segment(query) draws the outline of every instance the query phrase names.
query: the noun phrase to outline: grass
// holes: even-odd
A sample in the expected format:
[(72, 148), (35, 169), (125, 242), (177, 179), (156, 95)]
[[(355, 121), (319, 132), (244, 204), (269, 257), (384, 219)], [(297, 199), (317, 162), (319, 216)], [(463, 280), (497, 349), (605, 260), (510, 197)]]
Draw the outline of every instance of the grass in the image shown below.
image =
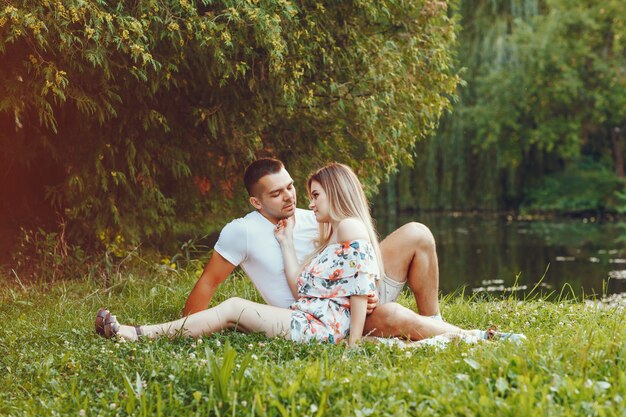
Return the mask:
[[(94, 314), (100, 306), (107, 306), (126, 322), (142, 323), (176, 319), (195, 280), (194, 273), (149, 267), (111, 274), (106, 289), (101, 283), (85, 278), (45, 285), (17, 285), (14, 279), (4, 278), (0, 292), (0, 415), (54, 416), (59, 415), (115, 416), (134, 415), (288, 416), (473, 415), (524, 416), (626, 415), (626, 311), (620, 308), (596, 309), (574, 299), (548, 303), (539, 299), (520, 301), (513, 299), (468, 299), (458, 295), (442, 299), (443, 314), (448, 321), (469, 328), (484, 328), (495, 322), (501, 329), (525, 332), (530, 342), (518, 346), (503, 342), (476, 344), (453, 343), (444, 351), (429, 347), (411, 350), (368, 344), (355, 349), (321, 344), (297, 345), (285, 340), (226, 332), (198, 340), (180, 339), (121, 343), (97, 337), (93, 329)], [(242, 276), (235, 276), (219, 289), (215, 302), (234, 294), (251, 299), (259, 299), (255, 290)], [(400, 302), (415, 307), (406, 294)]]

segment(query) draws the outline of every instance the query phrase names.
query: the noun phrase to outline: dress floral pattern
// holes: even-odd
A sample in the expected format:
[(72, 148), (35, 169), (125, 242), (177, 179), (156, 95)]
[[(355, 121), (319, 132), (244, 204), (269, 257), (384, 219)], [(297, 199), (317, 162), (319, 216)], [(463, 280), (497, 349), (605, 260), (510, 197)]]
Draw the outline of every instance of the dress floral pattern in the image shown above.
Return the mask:
[(338, 343), (349, 335), (350, 321), (350, 306), (349, 297), (353, 295), (368, 295), (376, 292), (376, 283), (379, 278), (379, 267), (371, 243), (365, 240), (355, 240), (347, 242), (329, 245), (308, 264), (297, 279), (298, 291), (298, 300), (289, 307), (293, 310), (291, 322), (291, 339), (298, 342), (308, 342), (314, 340)]

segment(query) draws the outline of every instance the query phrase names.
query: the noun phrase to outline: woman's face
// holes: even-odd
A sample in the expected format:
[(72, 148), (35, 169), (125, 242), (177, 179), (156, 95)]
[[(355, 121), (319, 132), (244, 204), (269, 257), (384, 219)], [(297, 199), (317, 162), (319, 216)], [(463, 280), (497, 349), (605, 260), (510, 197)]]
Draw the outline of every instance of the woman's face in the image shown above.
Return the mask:
[(310, 188), (310, 201), (309, 208), (315, 213), (316, 219), (319, 223), (329, 223), (330, 221), (329, 203), (327, 195), (321, 185), (316, 181), (312, 181)]

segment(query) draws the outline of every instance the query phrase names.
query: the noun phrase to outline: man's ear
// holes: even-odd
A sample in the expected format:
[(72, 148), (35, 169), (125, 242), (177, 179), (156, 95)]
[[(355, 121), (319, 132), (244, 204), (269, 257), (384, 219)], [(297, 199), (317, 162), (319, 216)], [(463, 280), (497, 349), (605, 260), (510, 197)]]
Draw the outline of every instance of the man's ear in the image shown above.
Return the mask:
[(249, 199), (250, 204), (256, 209), (259, 210), (263, 207), (262, 206), (258, 198), (252, 196)]

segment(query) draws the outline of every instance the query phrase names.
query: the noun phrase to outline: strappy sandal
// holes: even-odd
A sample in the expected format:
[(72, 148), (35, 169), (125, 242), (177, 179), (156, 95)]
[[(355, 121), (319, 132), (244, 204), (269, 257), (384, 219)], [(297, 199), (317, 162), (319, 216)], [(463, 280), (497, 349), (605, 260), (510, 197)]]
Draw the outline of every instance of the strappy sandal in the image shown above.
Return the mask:
[(96, 316), (95, 325), (95, 329), (97, 334), (105, 337), (104, 324), (107, 315), (110, 314), (108, 310), (103, 307), (99, 309)]
[[(112, 315), (108, 309), (101, 307), (96, 316), (95, 325), (95, 329), (98, 334), (108, 339), (116, 336), (119, 330), (120, 326), (119, 322), (117, 320), (116, 316)], [(140, 326), (136, 325), (132, 327), (134, 327), (138, 338), (143, 335), (142, 331)]]

